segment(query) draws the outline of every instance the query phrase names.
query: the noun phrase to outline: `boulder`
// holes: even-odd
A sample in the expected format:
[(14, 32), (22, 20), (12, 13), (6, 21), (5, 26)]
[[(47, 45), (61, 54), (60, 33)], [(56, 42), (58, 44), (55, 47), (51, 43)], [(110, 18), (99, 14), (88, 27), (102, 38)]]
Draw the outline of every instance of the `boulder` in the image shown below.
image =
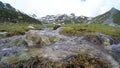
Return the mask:
[(40, 34), (37, 30), (31, 30), (27, 32), (26, 31), (26, 35), (25, 33), (26, 37), (25, 40), (29, 47), (40, 47), (50, 44), (50, 41), (48, 37)]

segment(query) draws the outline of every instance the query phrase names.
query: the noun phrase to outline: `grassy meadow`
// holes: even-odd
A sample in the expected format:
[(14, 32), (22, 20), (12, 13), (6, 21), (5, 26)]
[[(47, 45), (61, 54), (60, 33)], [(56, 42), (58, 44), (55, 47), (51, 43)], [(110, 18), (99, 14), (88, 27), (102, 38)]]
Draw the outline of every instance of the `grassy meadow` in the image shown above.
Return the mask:
[[(33, 28), (29, 28), (29, 26), (33, 26), (34, 28), (32, 29), (37, 29), (38, 30), (43, 28), (43, 25), (39, 24), (35, 24), (23, 23), (0, 23), (0, 32), (7, 32), (6, 36), (8, 37), (9, 36), (17, 35), (21, 35), (25, 34), (25, 32), (31, 29)], [(0, 37), (3, 37), (5, 35), (0, 35)]]
[[(106, 34), (112, 36), (120, 37), (120, 28), (116, 27), (108, 26), (109, 25), (97, 24), (66, 24), (68, 25), (64, 25), (60, 33), (67, 35), (80, 35), (78, 36), (82, 35), (86, 35), (92, 33), (101, 33)], [(39, 30), (43, 28), (52, 27), (56, 26), (52, 24), (37, 24), (23, 23), (0, 23), (0, 32), (9, 32), (5, 35), (8, 37), (9, 36), (17, 35), (21, 35), (25, 34), (25, 32), (33, 28), (29, 28), (28, 26), (33, 26), (34, 28), (32, 29), (37, 30)], [(4, 37), (5, 36), (0, 34), (0, 37)]]
[(112, 36), (120, 37), (120, 28), (117, 27), (113, 27), (108, 25), (98, 24), (69, 24), (67, 25), (66, 25), (62, 28), (61, 33), (67, 35), (86, 35), (92, 33), (101, 33)]

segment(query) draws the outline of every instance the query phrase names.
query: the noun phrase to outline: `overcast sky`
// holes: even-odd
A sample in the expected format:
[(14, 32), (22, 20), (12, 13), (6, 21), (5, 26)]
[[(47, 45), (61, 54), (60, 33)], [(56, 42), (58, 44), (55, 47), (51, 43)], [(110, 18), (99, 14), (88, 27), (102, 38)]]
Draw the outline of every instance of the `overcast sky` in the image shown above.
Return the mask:
[(92, 17), (99, 15), (109, 10), (113, 7), (114, 7), (120, 10), (120, 0), (0, 0), (5, 3), (9, 3), (14, 7), (19, 10), (27, 14), (35, 14), (39, 17), (42, 17), (48, 15), (52, 15), (61, 14), (66, 13), (64, 14), (76, 13), (74, 14), (78, 16), (81, 15)]

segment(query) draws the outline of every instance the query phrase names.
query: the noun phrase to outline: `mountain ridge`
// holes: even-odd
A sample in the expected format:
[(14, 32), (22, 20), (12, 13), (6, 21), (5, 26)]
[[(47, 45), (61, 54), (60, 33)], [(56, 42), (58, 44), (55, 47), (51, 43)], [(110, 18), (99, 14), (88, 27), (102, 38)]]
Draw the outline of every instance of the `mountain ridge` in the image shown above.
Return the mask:
[(59, 15), (61, 14), (58, 15), (48, 15), (44, 17), (43, 17), (39, 20), (43, 23), (67, 23), (65, 22), (69, 23), (73, 23), (71, 24), (78, 23), (89, 23), (87, 24), (94, 23), (107, 24), (113, 26), (115, 26), (120, 25), (120, 19), (119, 21), (120, 17), (120, 11), (117, 9), (113, 7), (114, 8), (112, 8), (108, 11), (103, 14), (97, 16), (92, 18), (93, 17), (79, 16), (74, 16), (76, 15), (74, 13), (69, 14), (71, 15), (63, 14)]
[(21, 12), (22, 11), (17, 10), (8, 3), (2, 3), (0, 0), (0, 13), (1, 11), (0, 17), (0, 21), (1, 23), (8, 22), (17, 23), (22, 22), (35, 23), (42, 23), (40, 21), (34, 18), (33, 18), (26, 14)]
[(73, 13), (69, 14), (71, 15), (64, 14), (52, 15), (46, 15), (46, 16), (41, 18), (40, 21), (44, 23), (63, 23), (68, 24), (69, 23), (73, 24), (78, 23), (87, 23), (88, 22), (88, 18), (90, 17), (82, 16), (77, 16)]
[(114, 8), (112, 8), (108, 11), (103, 14), (97, 16), (93, 18), (84, 16), (76, 16), (74, 15), (76, 14), (72, 13), (69, 15), (65, 14), (55, 15), (48, 15), (44, 17), (43, 17), (38, 20), (33, 17), (30, 17), (30, 16), (26, 14), (21, 12), (22, 11), (18, 11), (8, 3), (2, 3), (0, 0), (0, 11), (1, 13), (0, 18), (0, 22), (12, 22), (16, 23), (17, 22), (40, 22), (40, 20), (43, 24), (46, 23), (54, 23), (52, 24), (61, 23), (65, 24), (64, 23), (66, 24), (69, 23), (75, 24), (73, 23), (98, 23), (111, 25), (113, 26), (120, 25), (120, 11), (117, 9), (113, 7)]
[(99, 23), (111, 25), (113, 26), (120, 25), (120, 19), (119, 21), (120, 17), (120, 11), (117, 9), (113, 7), (114, 8), (112, 8), (108, 11), (103, 14), (99, 15), (95, 17), (91, 20), (91, 23)]

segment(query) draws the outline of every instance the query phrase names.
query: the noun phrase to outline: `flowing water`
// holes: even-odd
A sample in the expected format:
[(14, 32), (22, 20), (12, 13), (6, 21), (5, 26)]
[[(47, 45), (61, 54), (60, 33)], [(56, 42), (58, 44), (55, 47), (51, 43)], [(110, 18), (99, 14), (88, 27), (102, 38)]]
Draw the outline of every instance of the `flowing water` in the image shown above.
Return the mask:
[[(79, 53), (80, 52), (86, 53), (94, 55), (98, 57), (101, 57), (107, 59), (112, 64), (113, 68), (119, 68), (119, 63), (115, 60), (114, 59), (108, 52), (107, 54), (107, 50), (103, 50), (103, 48), (99, 48), (101, 47), (95, 45), (89, 41), (88, 40), (86, 37), (82, 36), (68, 36), (70, 37), (63, 35), (62, 35), (59, 33), (60, 29), (59, 27), (59, 29), (52, 31), (54, 30), (48, 29), (47, 29), (40, 31), (40, 34), (51, 36), (56, 36), (61, 38), (63, 39), (59, 41), (46, 47), (42, 49), (43, 55), (45, 57), (47, 57), (56, 61), (61, 60), (64, 58), (67, 59), (69, 59), (70, 54), (71, 55), (75, 55)], [(119, 43), (114, 41), (117, 41), (108, 36), (103, 34), (96, 34), (103, 39), (109, 39), (110, 43), (111, 41), (113, 45), (114, 44)], [(107, 46), (108, 48), (112, 48), (112, 46)], [(113, 49), (110, 51), (114, 50), (114, 46)], [(118, 49), (120, 49), (119, 47)]]
[[(117, 42), (112, 42), (114, 43), (111, 45), (107, 47), (111, 49), (109, 51), (104, 49), (103, 48), (98, 46), (99, 45), (96, 45), (88, 40), (85, 36), (66, 36), (59, 33), (59, 32), (61, 28), (56, 29), (58, 30), (53, 30), (49, 28), (46, 28), (42, 30), (35, 30), (39, 35), (43, 35), (49, 37), (56, 37), (60, 38), (60, 40), (56, 42), (50, 44), (40, 49), (39, 50), (39, 51), (43, 57), (51, 59), (54, 61), (63, 61), (64, 59), (68, 59), (73, 55), (77, 55), (79, 53), (85, 53), (96, 56), (96, 57), (108, 59), (107, 60), (112, 64), (113, 68), (119, 68), (120, 59), (119, 55), (120, 57), (120, 44), (114, 44), (115, 43)], [(25, 36), (15, 36), (11, 37), (2, 39), (0, 39), (0, 58), (5, 57), (3, 56), (8, 56), (12, 54), (17, 54), (23, 50), (27, 49), (26, 45), (27, 45), (24, 40), (25, 38)], [(109, 37), (105, 35), (99, 34), (98, 34), (102, 39), (102, 37), (104, 38), (108, 38), (109, 40)], [(110, 38), (110, 40), (115, 40), (111, 38)], [(119, 61), (116, 61), (117, 60)]]

